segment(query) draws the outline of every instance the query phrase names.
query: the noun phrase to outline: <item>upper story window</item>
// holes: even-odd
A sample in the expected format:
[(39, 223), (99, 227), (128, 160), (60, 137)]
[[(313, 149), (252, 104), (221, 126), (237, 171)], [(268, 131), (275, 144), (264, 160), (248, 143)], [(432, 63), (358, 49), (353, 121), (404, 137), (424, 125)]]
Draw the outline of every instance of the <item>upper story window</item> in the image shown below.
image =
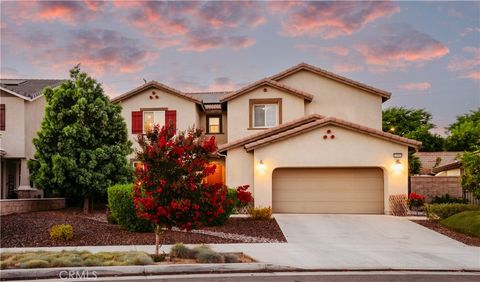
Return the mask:
[(5, 108), (5, 104), (0, 104), (0, 129), (1, 131), (5, 131), (6, 125), (6, 117)]
[(222, 132), (222, 120), (221, 116), (208, 116), (207, 119), (207, 134), (221, 134)]
[(281, 99), (251, 99), (250, 102), (250, 128), (268, 128), (278, 126), (281, 122)]
[(152, 130), (155, 125), (159, 125), (161, 127), (165, 125), (165, 111), (144, 111), (143, 114), (143, 133), (145, 133)]

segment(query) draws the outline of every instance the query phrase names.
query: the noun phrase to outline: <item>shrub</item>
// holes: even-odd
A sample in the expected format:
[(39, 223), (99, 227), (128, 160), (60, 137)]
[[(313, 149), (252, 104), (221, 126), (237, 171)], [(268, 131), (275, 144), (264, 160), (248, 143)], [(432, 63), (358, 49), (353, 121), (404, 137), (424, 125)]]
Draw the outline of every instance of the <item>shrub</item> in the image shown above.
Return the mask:
[(224, 258), (223, 257), (222, 255), (210, 249), (208, 249), (204, 248), (199, 250), (196, 255), (196, 258), (199, 263), (222, 263)]
[(466, 234), (475, 236), (480, 237), (480, 211), (465, 211), (460, 213), (459, 213), (445, 219), (441, 221), (441, 224), (445, 226), (450, 229)]
[(59, 225), (55, 225), (50, 228), (50, 238), (53, 240), (57, 240), (68, 241), (72, 239), (74, 235), (73, 228), (70, 224), (61, 224)]
[(32, 260), (30, 260), (26, 262), (22, 263), (20, 263), (20, 267), (18, 268), (45, 268), (49, 267), (49, 262), (44, 260), (36, 259)]
[[(215, 218), (207, 216), (202, 219), (202, 223), (206, 226), (218, 226), (226, 224), (229, 218), (233, 213), (235, 208), (239, 209), (245, 206), (249, 203), (253, 201), (253, 199), (250, 192), (246, 191), (249, 187), (249, 185), (243, 185), (245, 186), (240, 186), (236, 188), (228, 188), (226, 195), (226, 199), (223, 206), (224, 213)], [(226, 187), (223, 189), (227, 189)]]
[(108, 188), (108, 204), (111, 211), (111, 215), (115, 218), (119, 225), (130, 231), (135, 232), (152, 232), (154, 227), (153, 224), (146, 220), (137, 217), (133, 199), (133, 184), (125, 184), (123, 185), (115, 185)]
[(412, 192), (412, 193), (409, 194), (408, 199), (408, 203), (409, 207), (411, 210), (416, 209), (416, 210), (422, 208), (425, 202), (425, 198), (423, 195), (417, 194)]
[(480, 206), (471, 205), (465, 204), (460, 204), (448, 203), (446, 204), (430, 204), (426, 205), (426, 213), (428, 218), (433, 219), (445, 219), (455, 214), (465, 211), (473, 211), (480, 210)]
[(238, 263), (239, 261), (238, 256), (237, 256), (233, 254), (225, 254), (224, 257), (224, 262), (227, 263)]
[(180, 243), (173, 246), (171, 250), (170, 255), (174, 257), (186, 259), (191, 259), (195, 258), (195, 256), (196, 252), (183, 244)]
[(442, 196), (434, 196), (432, 199), (431, 204), (439, 204), (450, 203), (454, 203), (467, 204), (468, 202), (468, 200), (467, 199), (451, 197), (450, 196), (449, 194), (446, 194)]
[(272, 215), (272, 208), (270, 207), (267, 207), (263, 208), (252, 208), (248, 210), (249, 217), (255, 220), (266, 219), (271, 219)]

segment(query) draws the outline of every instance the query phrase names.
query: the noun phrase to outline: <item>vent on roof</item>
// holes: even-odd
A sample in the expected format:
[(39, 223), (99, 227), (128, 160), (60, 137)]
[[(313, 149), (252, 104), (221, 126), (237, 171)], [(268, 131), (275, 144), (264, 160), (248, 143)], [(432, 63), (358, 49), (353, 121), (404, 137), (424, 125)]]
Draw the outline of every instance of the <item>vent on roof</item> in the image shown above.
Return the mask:
[(27, 80), (11, 79), (0, 79), (0, 84), (9, 85), (18, 85), (26, 81)]

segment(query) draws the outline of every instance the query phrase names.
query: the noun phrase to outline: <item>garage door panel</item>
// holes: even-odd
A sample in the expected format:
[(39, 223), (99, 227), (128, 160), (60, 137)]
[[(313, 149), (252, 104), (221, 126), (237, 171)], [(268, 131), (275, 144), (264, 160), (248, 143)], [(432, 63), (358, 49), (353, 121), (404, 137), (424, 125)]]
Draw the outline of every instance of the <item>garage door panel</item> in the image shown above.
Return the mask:
[(383, 173), (381, 169), (375, 168), (285, 168), (274, 170), (273, 179), (273, 208), (274, 212), (308, 213), (383, 213), (383, 200), (384, 196), (383, 185)]

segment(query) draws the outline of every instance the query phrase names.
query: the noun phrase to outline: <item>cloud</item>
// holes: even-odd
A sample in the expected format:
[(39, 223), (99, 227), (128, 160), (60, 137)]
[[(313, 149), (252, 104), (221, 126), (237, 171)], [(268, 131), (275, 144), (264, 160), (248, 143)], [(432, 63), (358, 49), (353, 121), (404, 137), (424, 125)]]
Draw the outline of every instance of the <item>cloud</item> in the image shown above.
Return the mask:
[(325, 39), (329, 39), (341, 36), (349, 35), (358, 31), (367, 24), (378, 19), (392, 15), (400, 11), (400, 8), (394, 2), (379, 2), (375, 1), (363, 2), (346, 2), (315, 2), (280, 2), (269, 6), (272, 13), (277, 14), (281, 14), (284, 19), (281, 24), (281, 35), (292, 37), (303, 36), (319, 36)]
[(475, 80), (480, 80), (480, 70), (476, 70), (478, 71), (472, 71), (465, 74), (461, 76), (461, 78), (465, 78)]
[(399, 85), (398, 88), (405, 90), (414, 91), (422, 91), (427, 90), (431, 88), (431, 84), (428, 82), (419, 82), (417, 83), (408, 83)]
[(479, 32), (480, 34), (480, 27), (468, 27), (464, 29), (460, 34), (460, 36), (464, 37), (465, 36), (469, 34), (470, 33), (475, 32)]
[(123, 73), (130, 73), (142, 70), (149, 61), (158, 55), (150, 51), (146, 47), (141, 45), (134, 39), (123, 36), (118, 31), (103, 29), (86, 29), (71, 32), (70, 36), (64, 45), (57, 45), (53, 47), (42, 50), (34, 56), (34, 63), (45, 66), (50, 66), (58, 68), (63, 68), (80, 63), (82, 67), (97, 75), (102, 75), (107, 71), (113, 71)]
[(265, 23), (266, 19), (262, 12), (264, 8), (262, 2), (246, 1), (229, 2), (227, 1), (209, 1), (201, 6), (198, 12), (198, 19), (213, 28), (219, 28), (223, 27), (236, 28), (241, 26), (256, 27)]
[(361, 71), (365, 68), (364, 67), (360, 65), (353, 63), (339, 63), (333, 65), (333, 69), (335, 72), (342, 73), (349, 73)]
[(456, 55), (452, 57), (449, 64), (447, 68), (451, 71), (461, 73), (461, 78), (466, 78), (475, 80), (479, 80), (480, 66), (480, 48), (471, 46), (467, 46), (462, 49), (462, 55)]
[(256, 40), (252, 38), (249, 38), (245, 36), (231, 36), (233, 37), (229, 37), (228, 40), (229, 44), (233, 49), (238, 50), (250, 47), (256, 43)]
[(445, 45), (426, 34), (416, 30), (407, 25), (394, 24), (396, 25), (389, 25), (381, 29), (378, 36), (367, 40), (362, 43), (357, 44), (354, 48), (363, 56), (367, 64), (375, 66), (379, 66), (386, 70), (407, 66), (413, 63), (429, 61), (440, 58), (449, 53), (449, 49)]

